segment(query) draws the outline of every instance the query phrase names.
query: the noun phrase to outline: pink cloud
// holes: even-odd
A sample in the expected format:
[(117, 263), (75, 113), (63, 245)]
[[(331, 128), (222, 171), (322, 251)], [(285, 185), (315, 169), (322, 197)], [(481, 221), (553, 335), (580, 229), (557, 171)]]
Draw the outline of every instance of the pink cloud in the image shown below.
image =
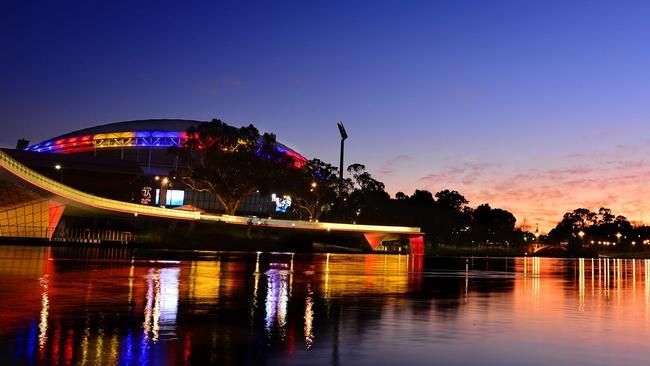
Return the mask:
[(409, 155), (404, 154), (400, 154), (390, 159), (383, 164), (378, 171), (379, 175), (384, 176), (392, 176), (399, 167), (412, 159)]

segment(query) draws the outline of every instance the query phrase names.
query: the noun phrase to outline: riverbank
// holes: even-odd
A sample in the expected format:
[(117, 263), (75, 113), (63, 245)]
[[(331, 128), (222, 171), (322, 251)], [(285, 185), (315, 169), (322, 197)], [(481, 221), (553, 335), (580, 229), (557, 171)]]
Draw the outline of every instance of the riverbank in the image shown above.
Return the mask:
[(433, 256), (458, 257), (472, 256), (491, 257), (513, 257), (524, 256), (524, 252), (520, 248), (509, 246), (489, 245), (472, 245), (474, 246), (464, 245), (436, 244), (438, 245), (427, 245), (424, 255)]

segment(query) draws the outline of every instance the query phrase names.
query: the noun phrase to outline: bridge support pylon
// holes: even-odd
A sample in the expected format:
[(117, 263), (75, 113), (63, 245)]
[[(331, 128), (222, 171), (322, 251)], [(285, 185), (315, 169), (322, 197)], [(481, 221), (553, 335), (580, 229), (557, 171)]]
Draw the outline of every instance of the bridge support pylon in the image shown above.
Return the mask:
[(377, 251), (380, 246), (383, 242), (397, 240), (407, 238), (409, 242), (409, 250), (410, 254), (417, 255), (424, 255), (424, 239), (423, 235), (412, 235), (406, 236), (397, 234), (383, 233), (363, 233), (364, 237), (372, 250)]

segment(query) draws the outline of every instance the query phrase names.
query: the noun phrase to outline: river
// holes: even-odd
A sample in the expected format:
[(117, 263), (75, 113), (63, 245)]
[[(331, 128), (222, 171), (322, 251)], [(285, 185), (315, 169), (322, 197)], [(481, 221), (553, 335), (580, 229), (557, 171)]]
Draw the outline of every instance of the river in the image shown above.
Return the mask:
[(647, 346), (650, 333), (650, 260), (519, 258), (427, 258), (398, 255), (380, 255), (141, 251), (129, 249), (100, 249), (0, 246), (0, 356), (5, 364), (108, 365), (120, 364), (320, 365), (638, 365), (647, 363)]

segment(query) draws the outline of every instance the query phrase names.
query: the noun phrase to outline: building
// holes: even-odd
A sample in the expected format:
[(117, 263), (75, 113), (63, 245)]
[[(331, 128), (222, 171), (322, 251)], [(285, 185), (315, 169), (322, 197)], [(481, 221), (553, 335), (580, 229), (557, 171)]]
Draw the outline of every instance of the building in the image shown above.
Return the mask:
[[(42, 174), (61, 181), (70, 186), (99, 196), (148, 205), (161, 205), (169, 207), (194, 207), (202, 210), (216, 212), (221, 211), (221, 206), (213, 195), (207, 192), (197, 192), (186, 186), (170, 173), (178, 169), (181, 162), (177, 154), (171, 151), (170, 147), (180, 147), (187, 138), (187, 129), (207, 122), (203, 121), (172, 119), (151, 119), (112, 123), (79, 130), (64, 134), (27, 147), (23, 150), (11, 150), (5, 151), (16, 159)], [(254, 196), (242, 202), (239, 214), (267, 215), (276, 208), (270, 197)], [(294, 160), (296, 168), (304, 165), (307, 159), (287, 146), (276, 142), (274, 147)]]

